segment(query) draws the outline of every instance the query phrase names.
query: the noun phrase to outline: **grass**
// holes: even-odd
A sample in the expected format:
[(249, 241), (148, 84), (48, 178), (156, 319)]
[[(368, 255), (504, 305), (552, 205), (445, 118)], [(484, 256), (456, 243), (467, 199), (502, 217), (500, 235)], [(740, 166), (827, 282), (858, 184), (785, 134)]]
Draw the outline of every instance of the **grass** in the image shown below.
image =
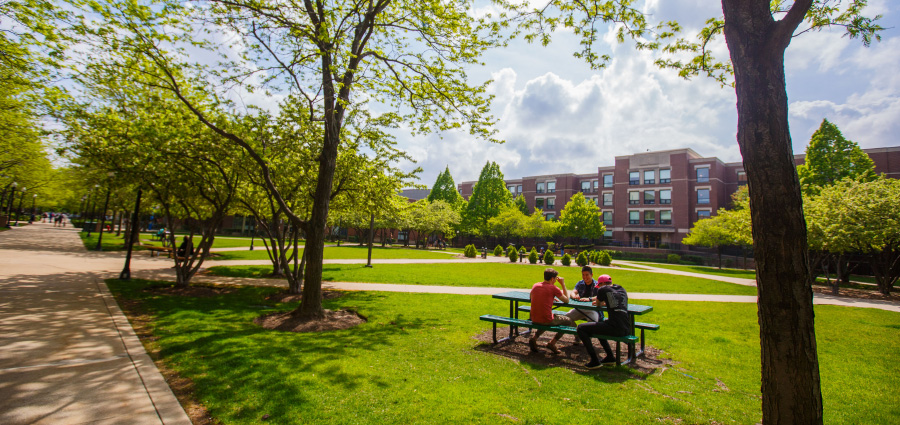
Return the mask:
[[(124, 232), (122, 232), (121, 236), (116, 236), (115, 231), (108, 233), (104, 231), (102, 239), (101, 246), (103, 251), (124, 251), (127, 249), (124, 241)], [(92, 232), (89, 238), (86, 232), (77, 232), (87, 250), (95, 250), (99, 236), (98, 232)], [(134, 251), (144, 250), (145, 248), (142, 246), (136, 244), (132, 247)]]
[[(323, 280), (336, 281), (425, 285), (483, 287), (502, 287), (530, 289), (533, 284), (542, 279), (543, 266), (534, 266), (518, 264), (486, 263), (461, 263), (457, 264), (377, 264), (370, 269), (359, 265), (324, 265)], [(672, 275), (664, 275), (611, 268), (595, 268), (595, 277), (601, 274), (609, 274), (614, 282), (633, 292), (739, 295), (756, 295), (756, 288), (706, 279)], [(211, 274), (235, 277), (266, 277), (271, 271), (271, 266), (217, 266), (208, 268)], [(557, 267), (570, 289), (581, 279), (580, 267)]]
[[(453, 259), (456, 253), (452, 252), (433, 252), (428, 250), (401, 248), (389, 248), (373, 247), (372, 256), (373, 259)], [(340, 247), (325, 247), (324, 256), (325, 259), (366, 259), (368, 254), (368, 247), (350, 246), (344, 246)], [(268, 255), (264, 247), (258, 244), (256, 250), (252, 251), (229, 251), (217, 253), (216, 260), (264, 260), (269, 259)]]
[(737, 269), (729, 269), (727, 268), (719, 269), (715, 267), (688, 265), (678, 265), (647, 262), (634, 262), (640, 264), (645, 264), (652, 267), (689, 272), (739, 278), (754, 279), (756, 278), (755, 271), (751, 270)]
[[(272, 304), (263, 298), (276, 289), (244, 287), (231, 294), (205, 298), (169, 296), (142, 291), (150, 282), (106, 281), (122, 305), (137, 305), (152, 317), (149, 328), (155, 338), (143, 340), (167, 366), (195, 383), (194, 396), (204, 404), (214, 418), (226, 424), (255, 424), (267, 415), (266, 423), (281, 424), (537, 423), (556, 424), (605, 422), (614, 423), (719, 423), (752, 424), (761, 422), (759, 349), (756, 306), (751, 303), (690, 303), (650, 301), (656, 310), (645, 318), (662, 326), (648, 341), (678, 363), (675, 368), (644, 376), (623, 368), (606, 367), (596, 372), (576, 371), (519, 361), (480, 351), (474, 335), (491, 328), (476, 318), (485, 313), (504, 314), (507, 304), (486, 296), (360, 292), (347, 292), (343, 297), (325, 301), (326, 309), (351, 308), (368, 318), (368, 322), (352, 330), (302, 334), (262, 330), (251, 319), (268, 312), (293, 309), (296, 305)], [(895, 366), (900, 360), (896, 337), (900, 319), (897, 312), (816, 305), (817, 332), (825, 418), (830, 424), (897, 423), (900, 406), (879, 399), (895, 390)], [(849, 352), (846, 335), (866, 334), (867, 346)]]

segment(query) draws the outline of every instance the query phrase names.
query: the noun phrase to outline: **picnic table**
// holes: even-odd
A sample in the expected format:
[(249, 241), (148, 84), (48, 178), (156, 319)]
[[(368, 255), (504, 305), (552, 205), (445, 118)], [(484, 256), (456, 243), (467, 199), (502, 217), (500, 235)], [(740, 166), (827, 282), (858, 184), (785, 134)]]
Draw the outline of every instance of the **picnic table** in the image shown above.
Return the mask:
[[(520, 326), (557, 332), (574, 333), (570, 327), (548, 326), (539, 325), (519, 319), (518, 311), (530, 311), (530, 306), (520, 306), (520, 303), (531, 304), (530, 293), (525, 291), (509, 291), (501, 293), (493, 294), (493, 298), (509, 301), (509, 320), (504, 320), (500, 317), (489, 315), (482, 316), (482, 320), (494, 322), (494, 343), (501, 342), (513, 339), (518, 336), (528, 334), (531, 330), (519, 333), (518, 328)], [(627, 309), (631, 325), (631, 336), (624, 338), (603, 338), (616, 341), (618, 350), (618, 342), (626, 342), (629, 346), (630, 360), (643, 354), (645, 346), (645, 330), (659, 330), (659, 325), (635, 322), (635, 316), (642, 315), (652, 312), (652, 306), (633, 304), (629, 303)], [(567, 303), (554, 299), (554, 309), (561, 307), (571, 307), (574, 309), (591, 310), (600, 312), (608, 310), (605, 305), (595, 306), (590, 302), (586, 302), (571, 300)], [(510, 332), (508, 337), (498, 341), (496, 337), (496, 326), (497, 322), (510, 324)], [(640, 328), (640, 350), (636, 350), (634, 344), (638, 339), (634, 332)]]

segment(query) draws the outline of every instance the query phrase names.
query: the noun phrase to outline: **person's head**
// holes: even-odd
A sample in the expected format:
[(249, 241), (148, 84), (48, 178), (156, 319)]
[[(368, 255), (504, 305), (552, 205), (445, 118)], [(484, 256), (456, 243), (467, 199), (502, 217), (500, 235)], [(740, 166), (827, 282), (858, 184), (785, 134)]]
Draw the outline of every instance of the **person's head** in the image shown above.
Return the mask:
[(605, 274), (604, 275), (600, 275), (597, 279), (598, 285), (603, 286), (607, 285), (612, 284), (612, 281), (610, 276)]
[(584, 266), (582, 269), (582, 274), (583, 282), (590, 284), (592, 281), (592, 268), (589, 266)]
[(558, 272), (552, 268), (546, 268), (544, 272), (544, 281), (548, 282), (552, 281), (558, 276)]

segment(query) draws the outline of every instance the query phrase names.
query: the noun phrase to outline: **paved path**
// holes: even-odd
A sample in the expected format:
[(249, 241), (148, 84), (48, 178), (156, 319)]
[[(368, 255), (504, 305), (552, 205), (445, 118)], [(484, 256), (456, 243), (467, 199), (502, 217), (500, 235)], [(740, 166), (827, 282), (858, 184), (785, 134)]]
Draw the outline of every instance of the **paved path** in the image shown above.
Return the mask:
[[(0, 375), (0, 424), (191, 424), (189, 419), (138, 339), (96, 270), (114, 270), (122, 266), (121, 255), (86, 252), (73, 228), (53, 228), (50, 224), (36, 224), (0, 232)], [(137, 261), (135, 269), (160, 268), (160, 262)]]
[(641, 270), (630, 270), (633, 271), (644, 271), (654, 273), (668, 274), (700, 278), (732, 283), (747, 286), (756, 286), (756, 280), (754, 279), (739, 278), (717, 275), (683, 271), (650, 266), (646, 264), (642, 264), (626, 261), (616, 260), (616, 264), (618, 264), (638, 268)]

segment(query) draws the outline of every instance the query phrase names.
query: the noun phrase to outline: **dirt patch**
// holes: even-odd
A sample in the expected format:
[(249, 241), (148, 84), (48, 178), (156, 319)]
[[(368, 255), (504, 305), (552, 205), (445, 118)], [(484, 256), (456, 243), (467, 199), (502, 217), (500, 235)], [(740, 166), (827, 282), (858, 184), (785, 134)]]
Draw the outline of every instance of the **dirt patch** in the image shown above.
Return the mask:
[(159, 346), (154, 342), (158, 339), (150, 331), (149, 324), (153, 322), (153, 317), (142, 311), (138, 301), (117, 299), (117, 301), (130, 320), (132, 327), (142, 343), (146, 351), (151, 358), (189, 417), (193, 425), (217, 425), (222, 423), (211, 417), (207, 409), (194, 395), (195, 387), (191, 380), (183, 377), (168, 367), (166, 363), (159, 359)]
[[(268, 301), (279, 303), (299, 302), (301, 298), (301, 294), (292, 294), (286, 291), (281, 291), (270, 295), (265, 299)], [(323, 290), (323, 300), (329, 300), (338, 298), (344, 295), (344, 292), (340, 291), (333, 291)]]
[(267, 329), (291, 332), (318, 332), (347, 329), (352, 328), (366, 322), (367, 319), (352, 310), (325, 310), (325, 315), (322, 319), (308, 320), (302, 320), (293, 316), (291, 312), (282, 312), (265, 315), (254, 319), (255, 323)]
[(185, 287), (179, 287), (172, 285), (155, 285), (144, 288), (144, 291), (158, 294), (197, 297), (211, 297), (233, 293), (238, 289), (231, 287), (200, 285), (189, 285)]
[[(898, 298), (893, 292), (890, 296), (886, 296), (875, 290), (865, 290), (850, 288), (839, 288), (839, 296), (851, 298), (878, 300), (896, 301)], [(813, 292), (823, 294), (832, 295), (832, 286), (814, 285), (812, 287)]]
[[(556, 355), (545, 347), (552, 337), (554, 333), (547, 332), (538, 339), (539, 349), (537, 353), (532, 353), (527, 342), (528, 336), (518, 336), (512, 341), (493, 344), (492, 330), (488, 330), (473, 337), (483, 343), (475, 349), (482, 351), (510, 358), (516, 360), (544, 366), (561, 367), (580, 372), (589, 371), (583, 366), (590, 360), (583, 345), (574, 345), (577, 338), (573, 335), (564, 335), (556, 344), (561, 353)], [(660, 358), (663, 352), (651, 346), (646, 346), (644, 354), (633, 362), (625, 366), (635, 371), (650, 374), (658, 369), (670, 367), (676, 363), (670, 359)], [(497, 328), (497, 340), (508, 337), (509, 327)], [(622, 343), (620, 359), (624, 361), (627, 357), (627, 347)], [(595, 341), (595, 348), (599, 356), (603, 357), (603, 349)], [(615, 341), (610, 344), (615, 353)]]

